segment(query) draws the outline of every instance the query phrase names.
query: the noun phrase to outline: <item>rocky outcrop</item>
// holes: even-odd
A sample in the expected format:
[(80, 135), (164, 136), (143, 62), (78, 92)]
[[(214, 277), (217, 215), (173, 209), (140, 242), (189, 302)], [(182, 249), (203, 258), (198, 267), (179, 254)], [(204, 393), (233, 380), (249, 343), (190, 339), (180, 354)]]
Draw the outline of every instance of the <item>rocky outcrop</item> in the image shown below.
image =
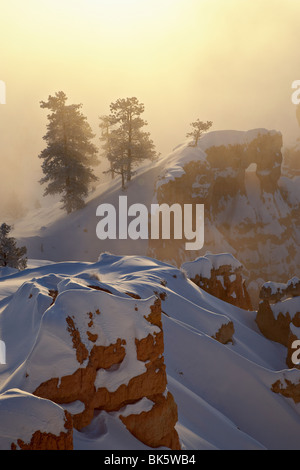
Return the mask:
[(287, 398), (291, 398), (297, 405), (300, 401), (300, 383), (294, 383), (290, 380), (286, 379), (283, 380), (285, 381), (280, 380), (276, 381), (272, 386), (272, 391), (275, 393), (280, 394)]
[(71, 415), (61, 407), (50, 401), (41, 399), (18, 389), (12, 389), (0, 395), (0, 434), (1, 438), (0, 445), (0, 450), (73, 450), (73, 425)]
[(294, 277), (285, 284), (283, 283), (266, 282), (261, 288), (260, 293), (260, 300), (266, 300), (272, 303), (276, 303), (290, 297), (295, 297), (300, 296), (300, 280), (298, 277)]
[(299, 365), (292, 360), (293, 354), (295, 351), (294, 344), (300, 337), (300, 282), (299, 278), (295, 277), (285, 284), (268, 282), (263, 285), (260, 292), (260, 302), (256, 318), (256, 322), (260, 330), (264, 336), (271, 340), (279, 343), (287, 347), (287, 355), (286, 362), (289, 368), (300, 368)]
[(13, 442), (11, 445), (11, 450), (73, 450), (73, 425), (72, 420), (69, 414), (65, 410), (66, 420), (65, 427), (67, 432), (61, 432), (58, 436), (51, 433), (44, 432), (38, 431), (40, 430), (34, 432), (30, 440), (30, 442), (26, 443), (21, 439), (17, 439), (17, 443)]
[(172, 394), (168, 392), (166, 397), (162, 395), (153, 396), (152, 399), (154, 403), (150, 411), (142, 412), (139, 414), (132, 414), (126, 417), (120, 416), (120, 418), (130, 432), (138, 439), (153, 448), (161, 446), (176, 450), (180, 450), (180, 445), (177, 433), (175, 429), (175, 425), (178, 419), (177, 408)]
[[(295, 192), (291, 191), (291, 181), (282, 176), (282, 135), (278, 132), (261, 129), (245, 132), (229, 131), (208, 133), (201, 138), (196, 149), (184, 145), (175, 150), (169, 159), (170, 163), (165, 173), (161, 175), (156, 184), (155, 202), (171, 204), (204, 204), (205, 212), (205, 239), (203, 249), (196, 251), (187, 252), (184, 247), (187, 240), (174, 240), (170, 243), (164, 240), (149, 240), (149, 256), (180, 266), (187, 261), (203, 255), (208, 251), (216, 253), (229, 252), (238, 258), (250, 274), (247, 284), (258, 279), (271, 279), (281, 282), (294, 275), (299, 264), (299, 206)], [(254, 308), (258, 308), (257, 295), (253, 291)]]
[(250, 297), (247, 290), (243, 276), (244, 269), (241, 263), (230, 254), (227, 253), (215, 255), (206, 252), (206, 255), (198, 258), (193, 262), (184, 263), (182, 267), (186, 272), (189, 278), (202, 289), (220, 299), (231, 304), (246, 310), (253, 310)]
[(297, 278), (293, 278), (285, 284), (268, 282), (263, 285), (260, 292), (260, 302), (256, 318), (256, 322), (264, 336), (271, 340), (287, 346), (288, 344), (290, 333), (290, 326), (291, 322), (296, 327), (300, 326), (300, 311), (297, 311), (298, 304), (298, 300), (292, 300), (299, 297), (300, 280)]
[(223, 344), (233, 343), (233, 336), (235, 331), (233, 322), (231, 320), (228, 324), (223, 324), (216, 334), (211, 338), (218, 340), (221, 344)]
[[(75, 402), (82, 404), (82, 411), (71, 413), (74, 427), (79, 430), (90, 424), (96, 411), (117, 412), (129, 405), (138, 403), (146, 397), (152, 404), (152, 409), (120, 418), (130, 432), (145, 444), (151, 447), (165, 446), (174, 449), (180, 449), (179, 439), (175, 427), (177, 420), (177, 406), (171, 394), (167, 392), (167, 378), (163, 355), (164, 345), (161, 316), (161, 300), (155, 297), (147, 300), (135, 299), (131, 297), (117, 297), (113, 294), (91, 288), (79, 291), (66, 291), (55, 297), (54, 302), (44, 315), (42, 326), (37, 344), (28, 361), (24, 383), (24, 387), (35, 395), (66, 407)], [(54, 355), (52, 360), (48, 360), (41, 377), (40, 370), (44, 351), (54, 334), (56, 339), (51, 351)], [(56, 347), (65, 353), (58, 357), (54, 356)]]
[(258, 312), (256, 318), (256, 322), (260, 330), (265, 337), (271, 340), (279, 343), (285, 346), (287, 346), (290, 330), (291, 316), (288, 312), (284, 314), (280, 312), (275, 318), (275, 316), (270, 304), (267, 300), (265, 300), (259, 304)]

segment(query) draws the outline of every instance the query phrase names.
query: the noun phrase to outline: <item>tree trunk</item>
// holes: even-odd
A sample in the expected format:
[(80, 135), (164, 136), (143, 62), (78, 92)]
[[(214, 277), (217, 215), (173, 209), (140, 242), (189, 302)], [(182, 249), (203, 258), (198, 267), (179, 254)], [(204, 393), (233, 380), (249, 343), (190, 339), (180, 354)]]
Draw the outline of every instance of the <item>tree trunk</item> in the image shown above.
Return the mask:
[(132, 138), (132, 117), (130, 113), (129, 118), (129, 125), (128, 142), (127, 161), (127, 181), (131, 181), (132, 167), (132, 154), (131, 150)]
[(111, 178), (114, 179), (115, 178), (115, 174), (113, 168), (113, 162), (110, 163), (111, 171)]

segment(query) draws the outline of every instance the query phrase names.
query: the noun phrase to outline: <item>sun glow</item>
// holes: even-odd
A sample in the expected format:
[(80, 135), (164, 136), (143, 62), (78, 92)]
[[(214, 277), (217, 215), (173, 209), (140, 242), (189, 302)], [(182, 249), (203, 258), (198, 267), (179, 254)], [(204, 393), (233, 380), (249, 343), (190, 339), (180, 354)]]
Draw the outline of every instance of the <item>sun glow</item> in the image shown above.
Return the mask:
[(174, 14), (174, 9), (176, 10), (181, 3), (182, 6), (182, 1), (178, 0), (90, 0), (93, 7), (103, 14), (105, 15), (117, 17), (125, 19), (134, 20), (142, 18), (155, 18), (159, 15), (171, 14), (170, 16)]
[[(145, 118), (149, 123), (148, 129), (159, 152), (164, 155), (185, 139), (189, 124), (198, 118), (213, 121), (213, 129), (245, 129), (261, 127), (279, 129), (293, 138), (299, 131), (294, 105), (291, 101), (291, 83), (300, 77), (296, 59), (299, 33), (300, 2), (276, 0), (244, 1), (232, 0), (27, 0), (12, 0), (1, 4), (1, 79), (6, 85), (6, 104), (1, 106), (4, 96), (0, 86), (0, 118), (3, 185), (17, 179), (15, 168), (20, 168), (20, 177), (15, 186), (24, 187), (26, 181), (39, 181), (40, 163), (37, 157), (43, 144), (42, 137), (45, 131), (45, 118), (39, 107), (40, 100), (46, 100), (49, 94), (62, 90), (67, 94), (70, 103), (83, 103), (83, 111), (98, 138), (99, 115), (108, 113), (110, 104), (119, 98), (135, 96), (145, 105)], [(0, 196), (5, 191), (0, 188)]]

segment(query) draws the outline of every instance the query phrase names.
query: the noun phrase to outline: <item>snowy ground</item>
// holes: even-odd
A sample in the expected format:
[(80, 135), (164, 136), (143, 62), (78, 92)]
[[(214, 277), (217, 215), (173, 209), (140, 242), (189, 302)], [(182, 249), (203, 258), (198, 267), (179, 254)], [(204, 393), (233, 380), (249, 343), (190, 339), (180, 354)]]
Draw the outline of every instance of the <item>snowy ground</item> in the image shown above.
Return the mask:
[[(133, 256), (126, 257), (103, 254), (97, 263), (70, 262), (64, 263), (48, 263), (44, 261), (30, 260), (28, 269), (0, 278), (0, 338), (6, 342), (7, 352), (7, 365), (0, 365), (0, 393), (16, 388), (23, 388), (19, 370), (34, 346), (42, 316), (26, 310), (25, 298), (15, 294), (21, 286), (35, 278), (37, 283), (42, 276), (46, 287), (57, 278), (63, 277), (69, 282), (82, 282), (88, 276), (98, 274), (102, 288), (106, 287), (113, 292), (112, 297), (117, 302), (129, 291), (140, 295), (142, 299), (148, 299), (156, 292), (168, 294), (162, 303), (165, 346), (165, 360), (168, 378), (168, 388), (173, 394), (178, 407), (179, 417), (177, 429), (184, 449), (299, 449), (300, 417), (300, 405), (271, 391), (271, 385), (284, 375), (295, 380), (300, 380), (300, 371), (287, 371), (285, 363), (286, 349), (282, 346), (265, 339), (259, 332), (255, 323), (255, 312), (246, 312), (223, 302), (202, 291), (186, 278), (183, 272), (172, 266), (149, 258)], [(80, 432), (75, 431), (74, 440), (76, 449), (142, 449), (147, 448), (129, 433), (114, 413), (101, 412), (96, 415), (90, 426)], [(235, 329), (233, 344), (224, 345), (211, 338), (220, 326), (229, 320), (233, 321)], [(40, 309), (48, 308), (41, 296)]]

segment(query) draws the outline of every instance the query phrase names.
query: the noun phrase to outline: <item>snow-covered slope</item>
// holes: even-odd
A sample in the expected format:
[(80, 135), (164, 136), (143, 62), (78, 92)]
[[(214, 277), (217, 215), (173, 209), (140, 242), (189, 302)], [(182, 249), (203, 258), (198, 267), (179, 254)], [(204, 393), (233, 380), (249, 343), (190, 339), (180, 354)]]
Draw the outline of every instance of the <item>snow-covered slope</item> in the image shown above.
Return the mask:
[[(161, 297), (164, 340), (164, 357), (168, 381), (167, 388), (173, 395), (178, 408), (178, 421), (176, 427), (183, 449), (299, 449), (300, 409), (293, 401), (271, 391), (272, 384), (284, 377), (296, 383), (300, 380), (300, 370), (286, 370), (285, 360), (286, 350), (282, 345), (269, 341), (261, 335), (255, 322), (256, 312), (248, 312), (223, 302), (203, 291), (187, 279), (184, 272), (168, 264), (145, 257), (102, 254), (96, 263), (80, 262), (44, 263), (32, 262), (29, 269), (0, 278), (0, 338), (6, 343), (7, 365), (0, 365), (0, 411), (14, 405), (8, 398), (31, 393), (38, 384), (62, 367), (67, 372), (74, 372), (74, 364), (70, 358), (70, 349), (61, 350), (64, 344), (62, 328), (57, 329), (67, 312), (76, 322), (79, 312), (91, 306), (87, 299), (104, 311), (109, 302), (113, 322), (115, 310), (120, 316), (122, 307), (131, 302), (145, 305), (157, 297)], [(100, 411), (95, 411), (93, 422), (79, 431), (73, 430), (74, 449), (143, 449), (148, 448), (129, 433), (119, 418), (119, 412)], [(221, 327), (231, 321), (235, 325), (232, 341), (224, 345), (212, 338)], [(102, 318), (103, 324), (96, 326), (98, 336), (103, 330), (113, 340), (122, 324), (112, 325), (108, 316)], [(83, 404), (76, 402), (67, 404), (55, 404), (55, 410), (62, 417), (65, 409), (76, 414)], [(138, 412), (148, 410), (149, 399), (135, 405)], [(134, 337), (146, 327), (137, 322), (134, 332)], [(45, 407), (42, 416), (46, 416), (49, 402), (45, 399)], [(42, 400), (36, 410), (39, 415), (43, 406)], [(135, 411), (121, 410), (127, 415)], [(0, 434), (0, 448), (4, 439)], [(65, 313), (60, 306), (68, 307)], [(109, 378), (103, 374), (104, 383)], [(156, 328), (148, 325), (149, 331)], [(34, 396), (30, 406), (34, 407)], [(17, 437), (11, 430), (10, 435)]]
[[(297, 180), (281, 175), (282, 155), (282, 137), (280, 133), (263, 129), (255, 129), (248, 131), (213, 131), (203, 136), (194, 148), (189, 141), (177, 146), (170, 155), (140, 167), (125, 191), (121, 191), (119, 178), (100, 185), (90, 197), (85, 208), (69, 215), (60, 212), (59, 203), (47, 208), (38, 209), (15, 224), (13, 235), (18, 239), (19, 244), (27, 245), (29, 258), (59, 261), (84, 260), (92, 262), (97, 259), (98, 253), (108, 251), (118, 254), (150, 256), (179, 266), (209, 251), (215, 253), (230, 252), (249, 270), (250, 281), (256, 280), (285, 282), (295, 275), (300, 262), (298, 248), (300, 239), (299, 220), (299, 190)], [(119, 198), (122, 194), (128, 196), (128, 206), (137, 203), (144, 204), (150, 212), (151, 203), (205, 204), (205, 243), (203, 249), (198, 251), (187, 251), (184, 247), (185, 240), (174, 240), (170, 243), (164, 240), (118, 240), (98, 240), (95, 229), (100, 218), (96, 216), (96, 208), (103, 203), (113, 204), (118, 212)]]

